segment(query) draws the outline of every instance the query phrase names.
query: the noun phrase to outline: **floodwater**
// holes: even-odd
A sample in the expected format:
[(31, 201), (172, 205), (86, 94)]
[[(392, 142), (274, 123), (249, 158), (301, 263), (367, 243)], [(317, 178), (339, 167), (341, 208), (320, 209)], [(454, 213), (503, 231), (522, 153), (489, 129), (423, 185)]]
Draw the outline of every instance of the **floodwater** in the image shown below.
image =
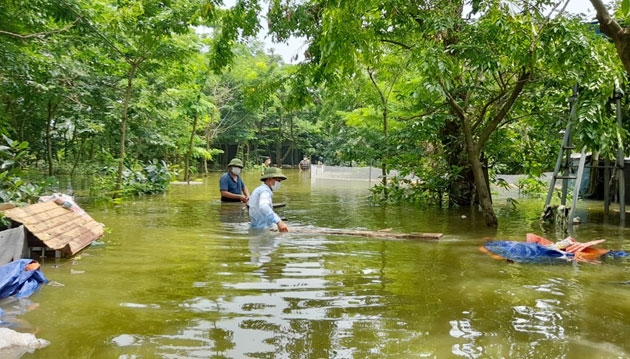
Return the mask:
[[(276, 210), (291, 227), (381, 230), (389, 227), (394, 232), (443, 232), (441, 240), (397, 240), (310, 233), (273, 233), (251, 237), (240, 204), (220, 204), (217, 173), (197, 185), (172, 185), (167, 195), (140, 198), (113, 208), (83, 207), (108, 228), (105, 237), (71, 260), (44, 259), (42, 269), (51, 282), (22, 303), (25, 313), (18, 318), (17, 330), (32, 332), (51, 343), (48, 347), (24, 354), (22, 358), (397, 358), (630, 358), (629, 259), (608, 260), (600, 264), (571, 263), (552, 265), (516, 264), (493, 259), (477, 249), (488, 238), (522, 240), (528, 231), (559, 241), (559, 235), (544, 232), (537, 219), (543, 201), (521, 200), (517, 211), (503, 199), (495, 200), (500, 226), (496, 231), (485, 227), (479, 213), (470, 209), (431, 209), (369, 205), (367, 183), (310, 179), (309, 173), (287, 170), (288, 178), (273, 200), (287, 205)], [(577, 241), (605, 238), (604, 248), (630, 251), (626, 229), (613, 224), (602, 225), (599, 203), (582, 203), (578, 214), (584, 222), (574, 230)], [(260, 183), (255, 173), (244, 174), (251, 191)]]

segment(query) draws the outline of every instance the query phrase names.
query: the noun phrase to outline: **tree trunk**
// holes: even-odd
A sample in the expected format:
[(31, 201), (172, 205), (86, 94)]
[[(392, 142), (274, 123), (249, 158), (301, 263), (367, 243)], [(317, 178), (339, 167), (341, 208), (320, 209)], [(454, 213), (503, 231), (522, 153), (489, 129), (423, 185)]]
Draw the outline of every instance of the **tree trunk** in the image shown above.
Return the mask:
[(491, 196), (484, 173), (483, 167), (480, 158), (480, 150), (479, 145), (474, 142), (472, 129), (469, 119), (463, 118), (461, 122), (466, 145), (466, 151), (472, 171), (474, 175), (476, 190), (486, 226), (495, 228), (498, 227), (498, 220), (494, 212), (492, 204)]
[[(209, 174), (208, 165), (208, 160), (204, 158), (203, 163), (204, 172), (204, 176), (207, 176), (208, 172)], [(209, 140), (207, 138), (206, 141), (206, 150), (210, 151), (211, 147), (211, 144)]]
[(455, 120), (447, 120), (444, 128), (441, 134), (442, 144), (445, 154), (446, 160), (450, 168), (461, 168), (461, 171), (455, 180), (450, 183), (448, 191), (448, 200), (449, 206), (468, 206), (476, 204), (474, 192), (475, 180), (465, 148), (464, 142), (461, 135), (462, 133), (461, 127), (459, 122)]
[(251, 154), (250, 144), (248, 140), (245, 145), (245, 152), (243, 160), (245, 164), (246, 163), (250, 162)]
[(87, 139), (82, 139), (84, 140), (80, 140), (79, 147), (73, 163), (73, 165), (70, 172), (70, 176), (71, 180), (74, 177), (75, 171), (77, 167), (81, 157), (85, 144), (87, 141)]
[(610, 37), (615, 46), (620, 59), (627, 73), (630, 74), (630, 29), (622, 27), (618, 22), (612, 19), (602, 0), (590, 0), (597, 14), (596, 17), (599, 23), (600, 31), (609, 37)]
[(479, 203), (487, 226), (496, 228), (498, 225), (498, 220), (493, 209), (492, 200), (486, 177), (482, 164), (478, 156), (471, 158), (472, 170), (474, 174)]
[(195, 114), (193, 121), (193, 124), (190, 137), (188, 149), (185, 158), (185, 163), (184, 174), (185, 174), (184, 181), (189, 183), (190, 179), (190, 157), (191, 159), (194, 143), (194, 139), (197, 127), (198, 119), (198, 114)]
[(505, 118), (512, 107), (523, 90), (525, 84), (529, 82), (531, 77), (529, 72), (524, 68), (519, 76), (517, 81), (512, 89), (503, 93), (509, 95), (500, 107), (499, 111), (491, 118), (489, 122), (475, 132), (473, 130), (472, 115), (466, 113), (465, 108), (460, 106), (451, 93), (447, 93), (447, 99), (459, 120), (461, 125), (464, 138), (466, 151), (474, 176), (477, 195), (487, 226), (496, 228), (499, 223), (492, 207), (492, 201), (487, 179), (480, 158), (484, 145)]
[[(292, 152), (294, 148), (293, 145), (293, 143), (291, 143), (288, 147), (284, 154), (282, 156), (279, 165), (279, 167), (283, 167), (281, 165), (283, 164), (286, 159)], [(281, 143), (279, 143), (278, 153), (279, 152), (281, 151)], [(293, 166), (293, 163), (292, 164)]]
[(491, 195), (489, 190), (481, 161), (479, 157), (479, 151), (476, 150), (474, 145), (469, 146), (468, 143), (466, 147), (475, 181), (476, 190), (478, 197), (478, 199), (485, 221), (487, 227), (498, 227), (498, 220), (493, 209)]
[(53, 105), (50, 99), (48, 102), (47, 124), (46, 129), (46, 142), (47, 152), (48, 172), (48, 176), (53, 176), (53, 158), (52, 137), (51, 139), (52, 133), (53, 119), (56, 106)]
[(122, 186), (122, 176), (124, 168), (125, 151), (126, 133), (128, 114), (128, 110), (131, 98), (131, 95), (133, 87), (133, 81), (138, 64), (134, 63), (131, 63), (127, 81), (127, 85), (123, 105), (121, 117), (120, 151), (119, 156), (117, 177), (115, 189), (113, 196), (115, 198), (119, 197)]
[[(378, 85), (378, 84), (374, 76), (374, 72), (368, 68), (368, 73), (371, 81), (379, 96), (381, 102), (382, 110), (383, 132), (384, 138), (386, 145), (386, 151), (389, 151), (388, 140), (388, 98)], [(387, 189), (387, 183), (388, 173), (387, 166), (384, 160), (389, 158), (389, 153), (386, 152), (381, 160), (382, 164), (382, 183), (384, 191), (383, 194), (386, 200), (388, 196)]]

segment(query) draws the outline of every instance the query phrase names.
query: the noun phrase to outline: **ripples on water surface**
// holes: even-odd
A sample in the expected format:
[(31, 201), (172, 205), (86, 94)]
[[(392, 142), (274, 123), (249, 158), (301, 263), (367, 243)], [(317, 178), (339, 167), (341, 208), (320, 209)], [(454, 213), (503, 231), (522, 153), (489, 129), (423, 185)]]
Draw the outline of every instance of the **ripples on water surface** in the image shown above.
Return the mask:
[[(486, 237), (522, 239), (527, 231), (559, 238), (543, 233), (537, 222), (539, 202), (523, 203), (521, 212), (496, 204), (502, 227), (497, 231), (488, 230), (477, 213), (467, 211), (368, 206), (365, 184), (311, 182), (307, 175), (290, 170), (288, 178), (274, 200), (288, 205), (277, 210), (293, 226), (315, 226), (331, 228), (391, 229), (397, 232), (445, 232), (440, 241), (388, 240), (361, 237), (290, 233), (250, 236), (239, 205), (219, 203), (216, 174), (200, 185), (173, 185), (167, 195), (141, 199), (113, 208), (86, 208), (92, 216), (111, 229), (99, 245), (94, 245), (72, 260), (45, 261), (42, 268), (49, 279), (64, 286), (46, 286), (21, 307), (36, 308), (20, 317), (19, 329), (35, 332), (52, 344), (23, 358), (596, 358), (629, 358), (630, 345), (625, 338), (630, 328), (629, 285), (620, 283), (630, 279), (627, 259), (600, 264), (522, 265), (496, 261), (477, 250)], [(623, 228), (588, 223), (589, 214), (584, 212), (585, 222), (576, 234), (579, 241), (605, 237), (608, 248), (629, 250)], [(259, 184), (255, 176), (245, 177), (251, 191)]]

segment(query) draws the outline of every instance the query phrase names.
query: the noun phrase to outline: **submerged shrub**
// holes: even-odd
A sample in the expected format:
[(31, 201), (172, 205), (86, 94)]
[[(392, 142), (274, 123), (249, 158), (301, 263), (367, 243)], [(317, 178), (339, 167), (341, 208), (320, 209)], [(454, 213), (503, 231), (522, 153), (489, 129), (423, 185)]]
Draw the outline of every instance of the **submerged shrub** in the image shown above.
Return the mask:
[(544, 197), (547, 193), (549, 188), (549, 184), (539, 178), (530, 177), (528, 177), (519, 179), (517, 182), (517, 186), (519, 190), (520, 195), (535, 199), (539, 199)]
[(147, 165), (140, 162), (135, 162), (131, 167), (125, 166), (122, 175), (122, 186), (119, 195), (114, 197), (118, 173), (118, 169), (115, 165), (103, 167), (100, 175), (96, 177), (90, 189), (90, 195), (91, 199), (96, 201), (105, 200), (111, 200), (115, 197), (126, 198), (151, 194), (158, 194), (166, 192), (170, 181), (174, 178), (175, 174), (169, 170), (168, 165), (163, 161), (152, 160)]
[(448, 193), (448, 179), (441, 177), (428, 178), (427, 180), (414, 179), (410, 179), (402, 177), (391, 177), (389, 181), (384, 185), (380, 183), (371, 188), (369, 198), (371, 202), (376, 204), (391, 203), (407, 203), (431, 205), (441, 205), (444, 199), (445, 194)]
[(3, 135), (5, 144), (0, 146), (0, 201), (5, 203), (24, 204), (36, 202), (41, 195), (49, 188), (52, 182), (50, 180), (39, 183), (35, 183), (24, 178), (21, 162), (29, 156), (28, 147), (28, 142), (24, 141), (15, 141)]

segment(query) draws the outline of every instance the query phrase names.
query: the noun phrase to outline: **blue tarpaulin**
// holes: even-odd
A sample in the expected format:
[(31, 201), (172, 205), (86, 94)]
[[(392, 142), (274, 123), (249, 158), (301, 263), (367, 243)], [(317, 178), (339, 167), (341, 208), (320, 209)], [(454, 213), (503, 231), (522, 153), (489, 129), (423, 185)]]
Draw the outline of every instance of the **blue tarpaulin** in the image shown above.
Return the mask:
[(485, 244), (485, 248), (491, 252), (509, 260), (516, 262), (547, 263), (563, 260), (572, 259), (574, 255), (566, 252), (555, 249), (551, 249), (537, 243), (508, 241), (499, 240), (495, 241), (490, 241)]
[(514, 262), (525, 263), (560, 263), (574, 260), (583, 261), (596, 261), (605, 257), (614, 258), (629, 257), (628, 253), (624, 251), (600, 250), (589, 248), (585, 248), (576, 253), (574, 253), (547, 246), (534, 242), (522, 242), (501, 240), (487, 241), (484, 245), (486, 250), (493, 254)]
[(37, 264), (37, 269), (27, 270), (27, 265), (37, 261), (30, 259), (20, 259), (1, 266), (0, 267), (0, 298), (3, 298), (13, 296), (20, 298), (28, 297), (37, 290), (40, 285), (49, 282)]

